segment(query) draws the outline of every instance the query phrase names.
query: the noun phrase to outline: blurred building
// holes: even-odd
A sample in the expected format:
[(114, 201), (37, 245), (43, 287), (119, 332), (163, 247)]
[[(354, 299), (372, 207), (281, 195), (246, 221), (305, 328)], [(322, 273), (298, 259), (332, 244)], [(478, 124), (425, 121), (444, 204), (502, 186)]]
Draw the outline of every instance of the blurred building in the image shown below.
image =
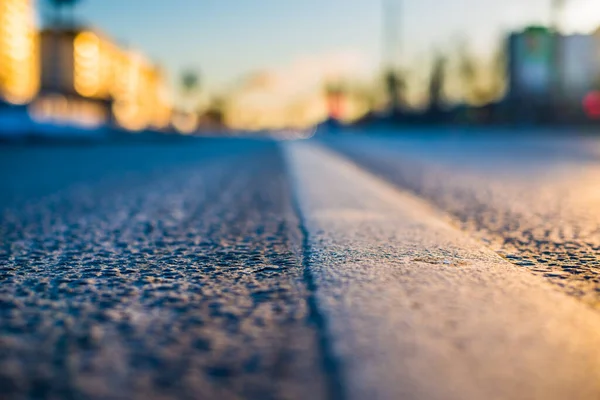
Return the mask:
[(151, 63), (141, 54), (129, 51), (120, 51), (119, 55), (115, 60), (113, 79), (113, 87), (110, 94), (113, 101), (111, 111), (116, 123), (120, 126), (130, 130), (139, 130), (148, 128), (157, 129), (164, 129), (170, 124), (171, 110), (164, 72)]
[(162, 71), (139, 54), (120, 47), (99, 33), (83, 29), (48, 29), (41, 32), (41, 94), (31, 106), (31, 114), (37, 120), (43, 122), (64, 123), (90, 127), (111, 124), (130, 130), (161, 129), (168, 126), (170, 118), (170, 103), (168, 97), (165, 78)]
[(521, 32), (510, 34), (508, 41), (508, 91), (506, 100), (513, 110), (513, 115), (519, 118), (528, 118), (532, 116), (537, 120), (543, 119), (550, 122), (563, 121), (577, 122), (576, 120), (585, 118), (584, 102), (588, 95), (600, 88), (600, 32), (586, 35), (581, 34), (563, 35), (545, 27), (530, 27)]
[(32, 100), (37, 93), (39, 85), (39, 64), (38, 47), (39, 43), (37, 31), (35, 27), (35, 21), (33, 0), (0, 0), (0, 99), (15, 104), (23, 104)]
[(557, 52), (557, 80), (558, 90), (563, 100), (571, 102), (580, 102), (590, 91), (595, 89), (598, 83), (600, 76), (600, 42), (595, 35), (587, 35), (575, 34), (577, 35), (559, 36)]
[(555, 40), (554, 33), (545, 27), (530, 27), (521, 32), (511, 34), (508, 39), (508, 97), (509, 101), (521, 103), (543, 103), (547, 101), (552, 92), (555, 69)]

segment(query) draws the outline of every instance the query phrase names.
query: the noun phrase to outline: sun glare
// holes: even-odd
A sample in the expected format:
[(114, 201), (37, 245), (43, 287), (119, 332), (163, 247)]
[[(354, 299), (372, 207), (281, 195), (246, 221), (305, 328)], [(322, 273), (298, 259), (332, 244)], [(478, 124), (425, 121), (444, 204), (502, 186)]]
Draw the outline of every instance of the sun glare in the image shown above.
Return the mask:
[(567, 31), (572, 32), (585, 33), (596, 30), (600, 25), (600, 2), (597, 0), (573, 0), (569, 3), (568, 1), (564, 14), (564, 27)]

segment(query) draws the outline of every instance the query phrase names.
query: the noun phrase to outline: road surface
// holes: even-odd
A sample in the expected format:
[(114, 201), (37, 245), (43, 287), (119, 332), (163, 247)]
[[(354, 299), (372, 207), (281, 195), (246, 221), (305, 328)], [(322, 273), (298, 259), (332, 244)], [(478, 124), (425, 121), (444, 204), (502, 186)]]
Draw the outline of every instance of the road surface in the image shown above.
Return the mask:
[(600, 142), (590, 138), (555, 139), (410, 134), (398, 135), (356, 135), (317, 138), (299, 142), (211, 139), (170, 143), (31, 146), (4, 146), (0, 151), (0, 387), (6, 398), (81, 398), (432, 399), (589, 399), (600, 398), (599, 188)]

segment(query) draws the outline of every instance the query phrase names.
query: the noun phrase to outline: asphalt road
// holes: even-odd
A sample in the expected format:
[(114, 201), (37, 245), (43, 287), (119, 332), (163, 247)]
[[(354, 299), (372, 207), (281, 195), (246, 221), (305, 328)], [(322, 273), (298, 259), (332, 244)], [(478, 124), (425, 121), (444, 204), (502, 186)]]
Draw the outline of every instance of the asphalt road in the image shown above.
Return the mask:
[(277, 143), (264, 140), (204, 140), (155, 144), (7, 146), (0, 149), (0, 391), (5, 398), (225, 398), (527, 399), (600, 398), (600, 235), (600, 189), (595, 178), (600, 174), (600, 142), (589, 138), (555, 139), (428, 135), (324, 137), (309, 141)]
[(71, 147), (24, 149), (3, 148), (2, 169), (4, 204), (0, 234), (2, 238), (1, 332), (0, 381), (4, 393), (16, 397), (26, 394), (32, 397), (75, 398), (234, 398), (242, 395), (254, 398), (321, 398), (326, 392), (318, 335), (307, 305), (308, 291), (303, 281), (302, 239), (281, 154), (274, 143), (205, 141), (186, 145)]
[(520, 137), (512, 135), (504, 137), (497, 133), (491, 137), (466, 135), (442, 135), (430, 132), (422, 137), (408, 136), (394, 138), (387, 135), (372, 136), (367, 139), (358, 137), (350, 140), (330, 139), (325, 142), (370, 171), (403, 189), (414, 193), (451, 216), (454, 224), (471, 235), (478, 238), (511, 262), (545, 278), (561, 290), (600, 310), (600, 145), (600, 140), (589, 137)]

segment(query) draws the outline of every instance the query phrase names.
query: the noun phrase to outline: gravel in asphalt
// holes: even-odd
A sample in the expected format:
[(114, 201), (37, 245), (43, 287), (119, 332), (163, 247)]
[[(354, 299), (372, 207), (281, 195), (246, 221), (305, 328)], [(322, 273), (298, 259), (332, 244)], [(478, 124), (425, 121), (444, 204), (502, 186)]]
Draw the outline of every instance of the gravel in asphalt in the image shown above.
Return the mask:
[(334, 356), (340, 362), (340, 378), (346, 385), (345, 397), (352, 399), (544, 399), (600, 399), (600, 315), (579, 302), (555, 290), (543, 280), (511, 264), (444, 221), (435, 210), (420, 199), (400, 191), (334, 154), (312, 145), (295, 144), (287, 147), (299, 203), (309, 240), (309, 268), (317, 288), (318, 304), (327, 320)]
[(565, 292), (600, 310), (600, 142), (591, 138), (572, 137), (560, 138), (497, 136), (456, 137), (409, 134), (395, 137), (386, 136), (333, 138), (326, 141), (330, 147), (342, 153), (358, 164), (400, 187), (411, 191), (452, 216), (453, 222), (472, 236), (477, 237), (512, 263), (548, 280)]
[[(145, 398), (341, 399), (346, 398), (466, 399), (495, 398), (600, 398), (600, 316), (586, 304), (600, 309), (600, 210), (598, 154), (593, 141), (443, 139), (427, 137), (378, 138), (371, 136), (281, 144), (258, 140), (198, 140), (156, 143), (0, 147), (0, 391), (6, 398)], [(335, 153), (317, 147), (324, 142)]]
[[(302, 237), (278, 146), (268, 142), (199, 142), (195, 144), (143, 147), (87, 147), (20, 149), (2, 175), (4, 188), (11, 187), (12, 198), (5, 197), (0, 226), (2, 240), (0, 250), (0, 385), (4, 398), (242, 398), (322, 398), (328, 391), (321, 357), (318, 327), (313, 323), (308, 304), (310, 294), (304, 282), (302, 259)], [(17, 203), (19, 195), (28, 200)]]

